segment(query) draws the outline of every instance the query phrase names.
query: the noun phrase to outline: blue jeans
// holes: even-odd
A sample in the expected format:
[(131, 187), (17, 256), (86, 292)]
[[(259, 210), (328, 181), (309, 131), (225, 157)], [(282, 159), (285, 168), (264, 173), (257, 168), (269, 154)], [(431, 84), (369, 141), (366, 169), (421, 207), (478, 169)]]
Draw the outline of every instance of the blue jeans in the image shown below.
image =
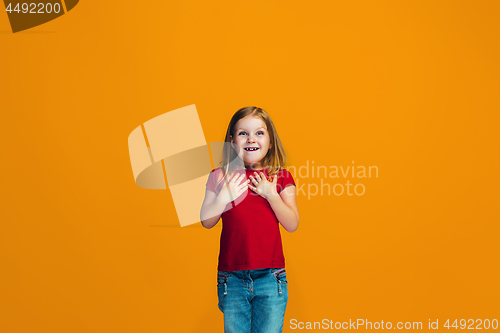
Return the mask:
[(224, 328), (226, 333), (275, 333), (282, 332), (285, 312), (288, 299), (286, 272), (284, 268), (267, 268), (262, 269), (235, 271), (218, 271), (217, 282), (218, 299), (219, 301), (218, 306), (224, 315)]

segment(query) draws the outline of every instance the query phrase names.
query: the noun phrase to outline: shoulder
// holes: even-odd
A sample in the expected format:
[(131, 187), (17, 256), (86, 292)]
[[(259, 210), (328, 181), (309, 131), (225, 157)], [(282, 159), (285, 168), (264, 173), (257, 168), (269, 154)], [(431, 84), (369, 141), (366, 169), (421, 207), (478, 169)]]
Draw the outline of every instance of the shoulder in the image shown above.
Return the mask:
[(279, 172), (279, 178), (278, 183), (280, 191), (279, 194), (281, 191), (281, 190), (289, 186), (296, 186), (294, 178), (290, 172), (286, 169), (285, 168), (281, 168)]
[(215, 168), (217, 169), (212, 169), (208, 177), (207, 184), (206, 182), (206, 187), (213, 192), (217, 194), (220, 190), (221, 185), (221, 181), (223, 177), (223, 173), (222, 168)]
[(292, 174), (285, 168), (280, 168), (279, 172), (278, 172), (280, 176), (287, 178), (293, 178)]
[(218, 167), (220, 168), (212, 169), (212, 171), (210, 173), (210, 177), (212, 177), (217, 181), (218, 181), (222, 178), (223, 172), (222, 167)]
[(211, 169), (213, 170), (209, 173), (217, 175), (222, 173), (222, 169), (220, 166), (219, 168)]
[(290, 172), (284, 168), (280, 168), (277, 172), (276, 174), (278, 178), (277, 181), (277, 188), (278, 194), (282, 195), (281, 194), (285, 188), (291, 186), (295, 186), (295, 182)]

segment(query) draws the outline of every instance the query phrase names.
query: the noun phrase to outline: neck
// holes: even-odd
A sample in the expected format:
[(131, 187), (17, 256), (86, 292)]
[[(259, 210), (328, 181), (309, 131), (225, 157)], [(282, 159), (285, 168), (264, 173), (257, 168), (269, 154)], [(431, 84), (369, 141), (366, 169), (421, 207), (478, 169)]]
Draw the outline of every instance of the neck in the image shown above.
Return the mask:
[(246, 169), (255, 170), (259, 170), (267, 168), (265, 167), (259, 163), (260, 164), (253, 163), (255, 164), (249, 164), (245, 163), (245, 167)]

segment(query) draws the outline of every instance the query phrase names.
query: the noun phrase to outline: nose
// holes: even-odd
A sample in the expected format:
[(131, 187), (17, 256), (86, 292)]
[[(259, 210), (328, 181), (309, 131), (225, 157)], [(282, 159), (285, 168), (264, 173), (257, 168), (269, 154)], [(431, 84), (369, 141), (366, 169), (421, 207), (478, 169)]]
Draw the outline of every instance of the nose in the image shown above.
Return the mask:
[(254, 137), (251, 133), (249, 136), (248, 134), (247, 141), (249, 143), (255, 142), (255, 141)]

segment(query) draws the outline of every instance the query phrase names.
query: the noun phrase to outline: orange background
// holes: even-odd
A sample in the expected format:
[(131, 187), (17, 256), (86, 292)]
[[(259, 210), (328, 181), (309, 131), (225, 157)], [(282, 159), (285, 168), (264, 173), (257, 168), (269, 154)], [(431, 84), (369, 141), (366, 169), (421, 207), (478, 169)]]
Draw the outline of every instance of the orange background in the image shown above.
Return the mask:
[(256, 105), (270, 112), (293, 166), (305, 165), (307, 160), (325, 166), (377, 165), (380, 178), (364, 180), (367, 192), (362, 196), (298, 196), (301, 224), (295, 233), (282, 232), (289, 286), (289, 297), (284, 332), (290, 332), (290, 320), (306, 321), (364, 319), (374, 321), (419, 321), (455, 319), (499, 319), (499, 154), (498, 137), (500, 33), (498, 1), (202, 1), (135, 2), (83, 0), (74, 10), (58, 19), (25, 32), (11, 34), (6, 13), (0, 13), (2, 199), (0, 241), (0, 332), (223, 332), (223, 316), (217, 307), (216, 270), (221, 223), (209, 231), (198, 224), (180, 229), (169, 191), (139, 189), (133, 181), (126, 138), (135, 127), (159, 114), (195, 103), (208, 141), (221, 141), (232, 113), (243, 106)]

